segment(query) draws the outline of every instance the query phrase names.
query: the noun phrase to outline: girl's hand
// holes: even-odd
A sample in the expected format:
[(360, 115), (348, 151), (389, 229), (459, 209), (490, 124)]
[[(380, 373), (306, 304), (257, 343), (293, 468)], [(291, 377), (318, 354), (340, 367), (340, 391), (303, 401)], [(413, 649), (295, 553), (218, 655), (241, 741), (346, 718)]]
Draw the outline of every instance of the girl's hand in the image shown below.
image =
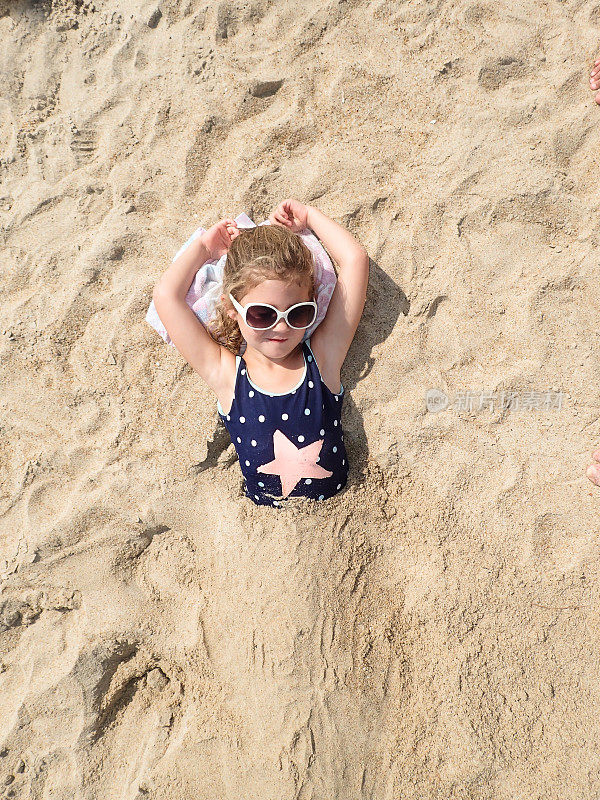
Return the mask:
[(200, 237), (209, 252), (210, 259), (217, 259), (227, 252), (233, 241), (240, 233), (235, 220), (229, 218), (225, 218), (212, 226), (204, 233)]
[(271, 224), (278, 224), (289, 229), (291, 232), (298, 232), (305, 229), (307, 225), (308, 210), (307, 206), (296, 200), (289, 198), (280, 203), (268, 218)]

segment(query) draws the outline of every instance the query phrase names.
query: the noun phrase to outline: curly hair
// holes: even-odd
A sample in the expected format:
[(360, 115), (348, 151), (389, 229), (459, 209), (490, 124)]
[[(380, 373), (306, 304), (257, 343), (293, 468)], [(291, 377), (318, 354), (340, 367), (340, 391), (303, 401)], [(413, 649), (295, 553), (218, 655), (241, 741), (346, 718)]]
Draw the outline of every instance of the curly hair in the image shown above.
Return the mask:
[(311, 251), (297, 234), (277, 224), (264, 224), (240, 232), (229, 248), (224, 268), (222, 293), (226, 296), (217, 304), (208, 329), (212, 337), (237, 355), (244, 340), (237, 321), (227, 314), (227, 310), (234, 309), (228, 293), (239, 299), (265, 280), (280, 280), (309, 285), (309, 299), (315, 299), (314, 265)]

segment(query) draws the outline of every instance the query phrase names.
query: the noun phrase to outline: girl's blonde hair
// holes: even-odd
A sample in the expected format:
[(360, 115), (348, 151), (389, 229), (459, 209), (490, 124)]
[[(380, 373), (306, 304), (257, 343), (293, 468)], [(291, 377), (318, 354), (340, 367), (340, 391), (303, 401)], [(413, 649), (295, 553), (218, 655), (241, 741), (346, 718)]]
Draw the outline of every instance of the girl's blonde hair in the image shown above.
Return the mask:
[(229, 350), (238, 354), (244, 340), (237, 322), (228, 315), (226, 311), (234, 308), (229, 297), (230, 292), (238, 301), (256, 286), (266, 280), (279, 280), (308, 285), (310, 301), (315, 297), (314, 268), (312, 254), (299, 235), (279, 225), (265, 224), (241, 231), (229, 248), (224, 268), (222, 293), (226, 296), (216, 305), (209, 332)]

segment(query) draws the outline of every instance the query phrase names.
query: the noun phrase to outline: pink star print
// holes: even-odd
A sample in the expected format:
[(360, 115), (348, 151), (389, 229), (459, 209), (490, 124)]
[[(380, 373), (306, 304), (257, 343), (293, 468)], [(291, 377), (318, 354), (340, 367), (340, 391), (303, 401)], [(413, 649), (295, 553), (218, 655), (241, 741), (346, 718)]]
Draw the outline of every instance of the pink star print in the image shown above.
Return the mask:
[(329, 477), (334, 473), (323, 468), (316, 463), (324, 440), (318, 440), (300, 449), (279, 430), (275, 430), (273, 437), (273, 443), (275, 456), (274, 460), (258, 467), (257, 472), (276, 475), (280, 475), (282, 488), (282, 496), (287, 497), (293, 490), (300, 479), (305, 478), (322, 478)]

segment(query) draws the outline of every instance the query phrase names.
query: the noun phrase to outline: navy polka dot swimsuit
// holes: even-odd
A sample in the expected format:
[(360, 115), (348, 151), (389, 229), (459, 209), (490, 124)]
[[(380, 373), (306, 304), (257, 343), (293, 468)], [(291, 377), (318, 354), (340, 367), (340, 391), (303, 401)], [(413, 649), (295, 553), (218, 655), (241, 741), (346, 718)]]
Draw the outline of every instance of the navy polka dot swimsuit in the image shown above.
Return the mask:
[(309, 338), (301, 343), (305, 364), (304, 377), (291, 392), (281, 394), (264, 392), (250, 380), (243, 357), (236, 356), (236, 378), (233, 402), (229, 413), (225, 415), (219, 401), (218, 411), (234, 443), (245, 480), (245, 494), (257, 505), (283, 506), (287, 497), (301, 496), (323, 500), (335, 495), (346, 485), (349, 468), (341, 424), (341, 416), (344, 388), (341, 384), (340, 394), (333, 394), (322, 380)]

